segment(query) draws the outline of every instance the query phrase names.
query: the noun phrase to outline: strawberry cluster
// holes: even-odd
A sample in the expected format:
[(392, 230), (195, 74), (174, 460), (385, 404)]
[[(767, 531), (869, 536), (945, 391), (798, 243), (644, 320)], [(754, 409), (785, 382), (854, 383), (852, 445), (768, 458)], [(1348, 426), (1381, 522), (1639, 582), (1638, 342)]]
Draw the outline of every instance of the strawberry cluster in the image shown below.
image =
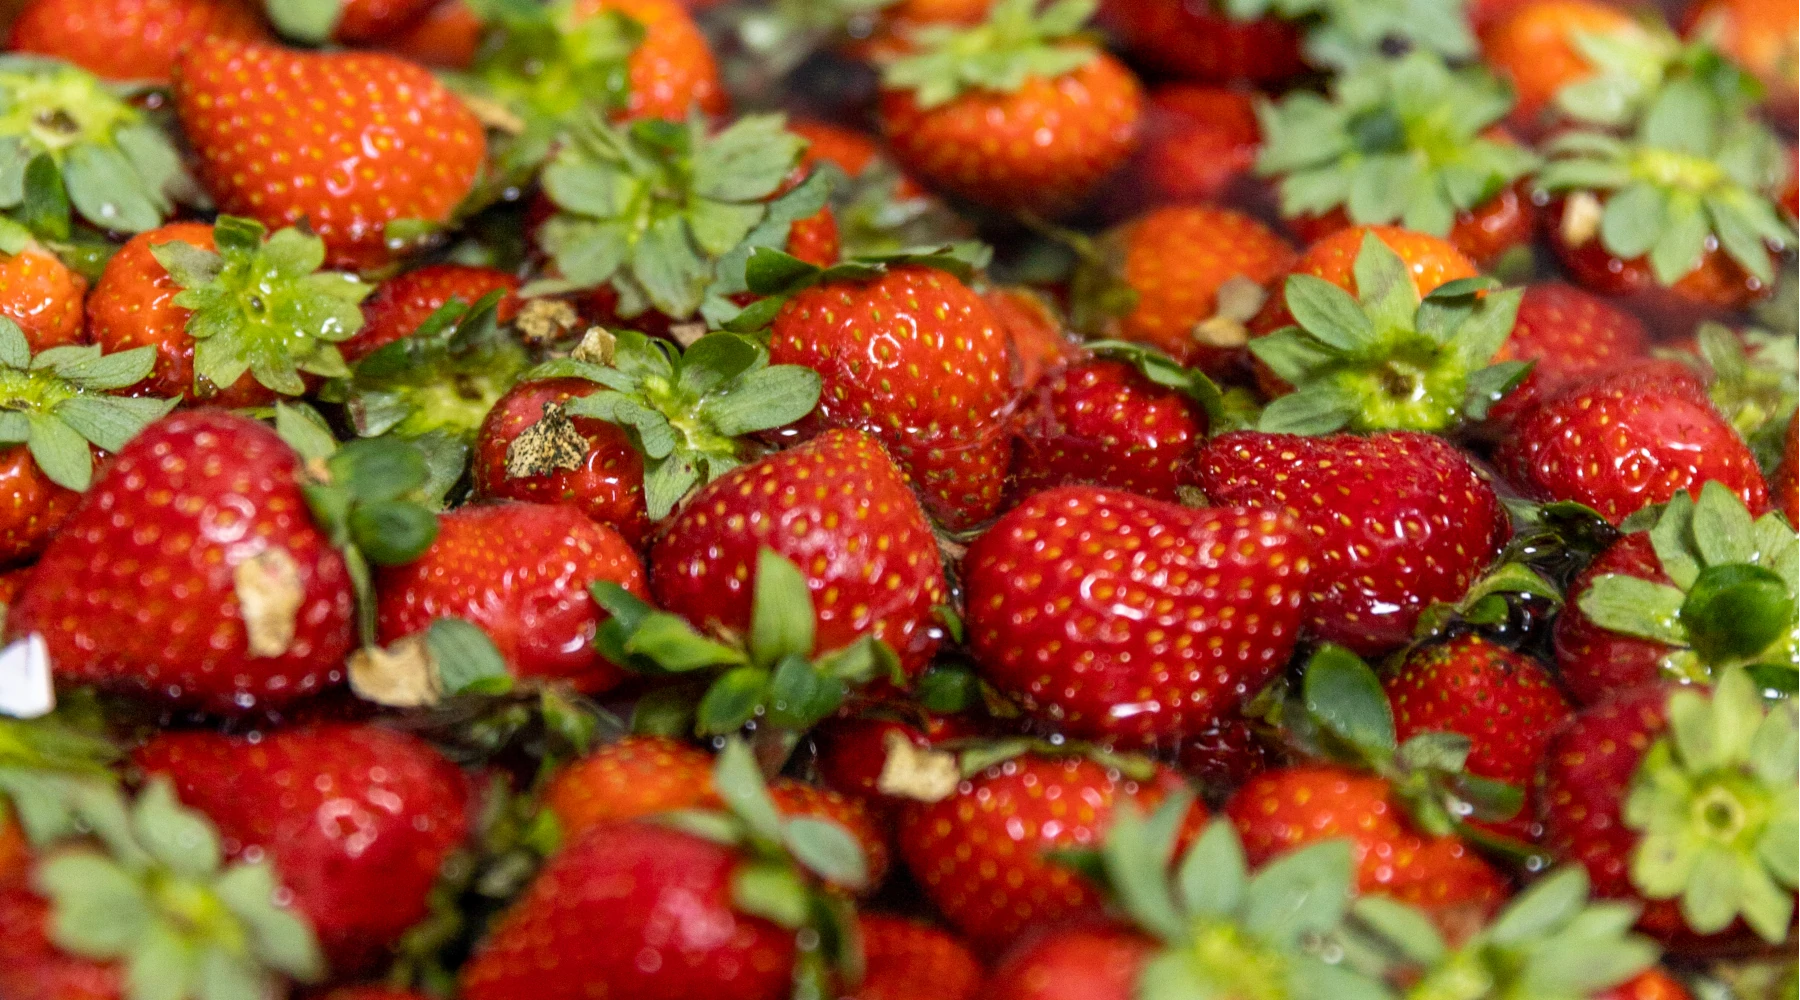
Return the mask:
[(1795, 145), (1800, 19), (1792, 0), (26, 0), (9, 4), (0, 73), (0, 1000), (1747, 1000), (1793, 996), (1800, 859), (1800, 390)]

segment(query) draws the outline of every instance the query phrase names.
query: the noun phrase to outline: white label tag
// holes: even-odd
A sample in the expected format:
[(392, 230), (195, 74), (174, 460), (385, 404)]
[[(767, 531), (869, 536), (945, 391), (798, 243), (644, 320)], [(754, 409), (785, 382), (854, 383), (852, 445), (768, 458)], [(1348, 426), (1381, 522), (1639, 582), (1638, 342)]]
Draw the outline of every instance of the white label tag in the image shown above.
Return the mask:
[(50, 713), (55, 708), (55, 695), (46, 643), (40, 634), (33, 633), (0, 649), (0, 714), (26, 719), (41, 717)]

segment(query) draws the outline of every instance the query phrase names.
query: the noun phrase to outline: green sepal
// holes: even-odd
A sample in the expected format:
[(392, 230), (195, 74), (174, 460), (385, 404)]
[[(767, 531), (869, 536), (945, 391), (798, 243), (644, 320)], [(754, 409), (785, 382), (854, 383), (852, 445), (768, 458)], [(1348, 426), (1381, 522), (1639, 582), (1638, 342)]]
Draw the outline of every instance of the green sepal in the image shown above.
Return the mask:
[(992, 261), (992, 248), (982, 242), (970, 240), (934, 247), (910, 248), (894, 252), (850, 259), (824, 269), (772, 247), (757, 247), (751, 253), (745, 265), (746, 289), (760, 297), (724, 325), (726, 329), (741, 333), (752, 333), (768, 328), (788, 299), (804, 289), (827, 283), (873, 281), (897, 266), (925, 266), (943, 270), (965, 283)]
[(1088, 341), (1084, 346), (1096, 355), (1116, 358), (1127, 361), (1152, 383), (1179, 391), (1201, 406), (1207, 415), (1210, 428), (1222, 428), (1228, 419), (1223, 391), (1202, 370), (1183, 366), (1161, 351), (1139, 343), (1111, 340)]
[[(1722, 324), (1701, 323), (1695, 337), (1704, 374), (1709, 376), (1708, 393), (1714, 405), (1746, 440), (1771, 482), (1784, 454), (1786, 426), (1800, 400), (1800, 346), (1793, 331), (1778, 333), (1752, 328), (1737, 333)], [(1657, 353), (1693, 364), (1695, 356), (1683, 351), (1665, 351)]]
[(1029, 79), (1053, 79), (1073, 72), (1098, 58), (1098, 50), (1080, 34), (1098, 6), (1097, 0), (1053, 0), (1040, 10), (1038, 0), (1001, 0), (993, 5), (985, 22), (972, 27), (930, 26), (913, 32), (909, 53), (889, 61), (882, 68), (882, 86), (891, 90), (912, 91), (920, 108), (935, 108), (971, 91), (1009, 93), (1019, 90)]
[(1391, 46), (1400, 45), (1412, 50), (1426, 50), (1458, 61), (1476, 55), (1476, 42), (1460, 0), (1225, 0), (1223, 7), (1234, 19), (1251, 20), (1273, 15), (1307, 24), (1304, 51), (1312, 63), (1336, 69), (1351, 69), (1387, 57)]
[(1643, 114), (1646, 107), (1671, 80), (1692, 80), (1714, 94), (1725, 107), (1739, 111), (1752, 109), (1762, 96), (1762, 87), (1754, 77), (1720, 51), (1702, 33), (1693, 40), (1684, 42), (1660, 23), (1635, 20), (1614, 32), (1572, 32), (1567, 40), (1592, 70), (1557, 91), (1553, 99), (1556, 110), (1580, 123), (1611, 128), (1626, 127)]
[(343, 13), (344, 0), (265, 0), (264, 9), (271, 23), (283, 37), (310, 45), (320, 45), (330, 40)]
[(1436, 602), (1421, 615), (1414, 632), (1415, 640), (1422, 642), (1445, 637), (1466, 626), (1493, 628), (1507, 624), (1513, 616), (1513, 602), (1527, 597), (1542, 602), (1555, 610), (1563, 604), (1562, 591), (1538, 570), (1522, 561), (1504, 556), (1495, 568), (1474, 583), (1456, 603)]
[(453, 298), (431, 314), (412, 334), (375, 350), (355, 364), (349, 377), (326, 387), (321, 396), (343, 404), (358, 437), (373, 437), (391, 434), (414, 441), (435, 432), (469, 443), (497, 400), (517, 382), (530, 362), (524, 346), (498, 322), (498, 306), (507, 293), (495, 290), (472, 304)]

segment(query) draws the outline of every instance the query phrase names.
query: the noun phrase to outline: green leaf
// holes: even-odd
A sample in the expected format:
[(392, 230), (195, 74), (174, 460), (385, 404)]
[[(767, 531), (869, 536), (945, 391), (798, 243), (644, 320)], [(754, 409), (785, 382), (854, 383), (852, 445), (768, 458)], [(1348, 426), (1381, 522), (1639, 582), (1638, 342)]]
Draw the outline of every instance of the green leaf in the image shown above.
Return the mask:
[(1708, 237), (1712, 235), (1709, 220), (1698, 198), (1686, 192), (1677, 191), (1666, 198), (1663, 227), (1650, 251), (1650, 264), (1660, 283), (1668, 286), (1698, 267), (1705, 251)]
[(753, 662), (767, 666), (786, 656), (810, 656), (814, 640), (814, 610), (806, 578), (792, 562), (767, 547), (759, 549), (749, 641)]
[(1477, 370), (1468, 377), (1464, 411), (1468, 419), (1478, 421), (1486, 419), (1493, 405), (1503, 399), (1520, 385), (1530, 373), (1537, 362), (1516, 360), (1503, 362)]
[(322, 44), (331, 38), (342, 12), (343, 0), (265, 0), (265, 8), (270, 21), (283, 36), (303, 43)]
[(829, 820), (801, 817), (786, 821), (784, 832), (784, 844), (796, 861), (825, 880), (853, 890), (867, 888), (869, 875), (866, 857), (860, 843), (839, 824)]
[(719, 796), (731, 813), (742, 820), (751, 834), (771, 844), (780, 844), (783, 840), (784, 825), (776, 806), (770, 797), (753, 753), (741, 739), (729, 738), (717, 758), (714, 769), (714, 783)]
[(35, 888), (53, 903), (49, 935), (58, 946), (74, 955), (102, 961), (123, 957), (151, 926), (155, 915), (141, 885), (114, 861), (86, 849), (57, 853), (43, 860), (34, 873)]
[(702, 412), (720, 435), (734, 437), (788, 425), (806, 416), (816, 407), (822, 388), (822, 379), (816, 371), (800, 365), (774, 365), (750, 372), (740, 377), (733, 386), (703, 401)]
[(82, 216), (101, 229), (135, 233), (148, 231), (160, 225), (167, 206), (159, 196), (145, 190), (142, 180), (132, 165), (118, 149), (91, 144), (78, 144), (70, 149), (63, 164), (63, 176), (71, 203)]
[(1624, 259), (1634, 259), (1649, 253), (1661, 237), (1666, 223), (1666, 194), (1660, 189), (1647, 183), (1636, 183), (1612, 195), (1605, 203), (1600, 228), (1602, 243), (1608, 251)]
[(176, 400), (143, 400), (153, 406), (134, 405), (111, 397), (83, 395), (67, 399), (54, 409), (54, 417), (83, 438), (106, 451), (116, 453), (152, 421), (168, 413), (175, 406)]
[(1407, 959), (1424, 966), (1436, 965), (1448, 952), (1448, 947), (1429, 917), (1414, 907), (1382, 896), (1364, 896), (1355, 901), (1351, 910), (1356, 919), (1370, 928), (1383, 940), (1395, 948)]
[(703, 735), (723, 735), (735, 732), (755, 717), (758, 709), (766, 703), (771, 678), (768, 670), (758, 667), (746, 666), (727, 671), (709, 687), (696, 710), (697, 731)]
[(1753, 561), (1755, 557), (1753, 520), (1741, 501), (1730, 489), (1715, 481), (1708, 481), (1703, 485), (1700, 498), (1693, 508), (1690, 522), (1694, 545), (1707, 566), (1712, 566)]
[(1676, 588), (1621, 574), (1606, 574), (1596, 579), (1577, 600), (1580, 610), (1598, 625), (1609, 630), (1674, 645), (1685, 645), (1689, 637), (1680, 622), (1680, 610), (1687, 596)]
[(277, 400), (274, 420), (277, 434), (304, 459), (327, 459), (338, 449), (338, 443), (321, 416), (309, 406)]
[(234, 865), (212, 884), (220, 901), (250, 930), (249, 946), (259, 962), (302, 982), (316, 982), (325, 976), (325, 962), (313, 931), (304, 918), (275, 901), (281, 894), (272, 865), (266, 862)]
[(1275, 858), (1256, 873), (1246, 889), (1242, 922), (1245, 929), (1282, 947), (1290, 947), (1307, 935), (1330, 931), (1340, 923), (1351, 902), (1354, 865), (1351, 842), (1342, 838), (1315, 843)]
[(1328, 644), (1319, 649), (1307, 664), (1303, 685), (1305, 706), (1310, 715), (1336, 737), (1359, 749), (1387, 753), (1396, 749), (1396, 739), (1393, 718), (1384, 692), (1377, 677), (1359, 657), (1344, 648)]
[(177, 801), (173, 786), (168, 778), (159, 778), (151, 781), (139, 795), (131, 811), (132, 830), (139, 844), (158, 862), (181, 878), (201, 879), (217, 873), (223, 861), (223, 850), (217, 833), (201, 813), (184, 807)]
[(1176, 906), (1165, 874), (1164, 861), (1151, 841), (1145, 822), (1135, 803), (1125, 799), (1117, 804), (1101, 853), (1107, 875), (1122, 907), (1140, 927), (1168, 942), (1178, 942), (1188, 928)]
[(765, 198), (776, 190), (798, 160), (806, 145), (805, 140), (786, 130), (783, 115), (746, 115), (699, 146), (694, 153), (692, 164), (694, 192), (703, 198), (740, 202)]
[(470, 622), (455, 618), (438, 618), (432, 622), (426, 633), (426, 641), (445, 693), (453, 696), (475, 689), (490, 691), (504, 684), (509, 675), (505, 660), (484, 630)]
[(751, 252), (745, 265), (745, 277), (749, 290), (760, 296), (775, 296), (791, 294), (806, 283), (816, 280), (823, 273), (820, 268), (773, 247), (756, 247)]
[(54, 240), (68, 240), (71, 234), (69, 200), (58, 165), (48, 153), (40, 153), (28, 164), (25, 175), (23, 203), (18, 213), (18, 220), (38, 237)]
[(1322, 342), (1346, 354), (1355, 355), (1376, 345), (1377, 339), (1375, 328), (1357, 300), (1336, 285), (1308, 274), (1293, 274), (1288, 277), (1285, 286), (1286, 304), (1300, 326)]
[(28, 411), (25, 415), (28, 425), (27, 446), (33, 459), (45, 476), (62, 487), (83, 493), (91, 483), (93, 462), (88, 442), (75, 430), (54, 415)]
[(1316, 435), (1331, 433), (1348, 425), (1360, 412), (1359, 401), (1333, 383), (1318, 383), (1275, 399), (1262, 411), (1257, 421), (1257, 429), (1265, 433), (1281, 433)]
[(1570, 864), (1539, 880), (1513, 899), (1486, 931), (1486, 937), (1496, 945), (1505, 946), (1520, 944), (1550, 935), (1578, 914), (1587, 903), (1590, 884), (1585, 870), (1580, 864)]
[(1189, 916), (1225, 917), (1238, 909), (1248, 882), (1248, 866), (1236, 830), (1228, 820), (1218, 819), (1212, 821), (1183, 858), (1176, 878), (1183, 906)]
[(798, 876), (784, 865), (765, 864), (740, 865), (732, 874), (732, 903), (734, 908), (746, 914), (764, 918), (784, 928), (797, 929), (806, 925), (811, 912), (811, 895)]
[(1366, 233), (1353, 267), (1360, 302), (1377, 330), (1409, 330), (1420, 304), (1420, 299), (1409, 268), (1396, 252), (1371, 231)]
[(8, 317), (0, 317), (0, 364), (22, 372), (30, 367), (32, 359), (30, 345), (22, 330), (15, 321)]

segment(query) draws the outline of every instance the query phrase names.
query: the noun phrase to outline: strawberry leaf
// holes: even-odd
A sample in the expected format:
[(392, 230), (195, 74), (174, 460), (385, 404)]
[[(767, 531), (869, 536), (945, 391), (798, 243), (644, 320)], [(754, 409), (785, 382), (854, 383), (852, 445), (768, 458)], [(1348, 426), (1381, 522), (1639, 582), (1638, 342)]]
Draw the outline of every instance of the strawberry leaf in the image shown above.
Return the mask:
[(883, 87), (911, 92), (921, 108), (938, 107), (972, 90), (1007, 93), (1019, 90), (1029, 78), (1051, 79), (1071, 73), (1097, 58), (1098, 51), (1077, 34), (1097, 9), (1097, 0), (1059, 0), (1038, 11), (1038, 0), (1000, 0), (992, 6), (985, 22), (972, 27), (935, 26), (915, 31), (908, 54), (889, 60), (882, 70)]
[(1309, 715), (1332, 735), (1350, 746), (1373, 756), (1385, 757), (1395, 752), (1397, 743), (1391, 711), (1379, 681), (1362, 660), (1344, 648), (1326, 644), (1307, 663), (1303, 684), (1304, 705)]
[(271, 22), (284, 37), (307, 44), (323, 44), (330, 39), (342, 15), (344, 0), (265, 0), (265, 10)]

